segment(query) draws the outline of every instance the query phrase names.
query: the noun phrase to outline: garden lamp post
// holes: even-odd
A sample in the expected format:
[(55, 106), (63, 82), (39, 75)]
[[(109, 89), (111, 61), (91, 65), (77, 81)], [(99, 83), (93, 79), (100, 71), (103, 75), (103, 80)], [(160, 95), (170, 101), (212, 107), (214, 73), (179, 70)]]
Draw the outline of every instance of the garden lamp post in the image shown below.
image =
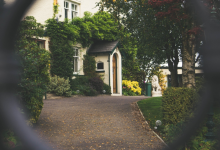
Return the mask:
[[(213, 10), (212, 8), (210, 19), (208, 23), (204, 23), (204, 24), (200, 26), (203, 28), (204, 32), (205, 39), (204, 42), (206, 46), (211, 47), (210, 50), (212, 49), (212, 52), (214, 48), (214, 50), (217, 50), (215, 44), (213, 44), (215, 39), (219, 39), (219, 37), (218, 33), (220, 33), (220, 22), (216, 17), (216, 11), (214, 7), (213, 6)], [(205, 141), (211, 141), (213, 140), (215, 136), (213, 132), (214, 123), (213, 120), (213, 114), (214, 116), (213, 107), (213, 100), (210, 101), (212, 101), (209, 109), (207, 122), (206, 124), (208, 128), (208, 132), (207, 132)], [(205, 70), (205, 78), (211, 78), (211, 77), (208, 70)], [(205, 63), (215, 63), (213, 62), (207, 62), (207, 59)], [(206, 55), (205, 53), (204, 55)]]

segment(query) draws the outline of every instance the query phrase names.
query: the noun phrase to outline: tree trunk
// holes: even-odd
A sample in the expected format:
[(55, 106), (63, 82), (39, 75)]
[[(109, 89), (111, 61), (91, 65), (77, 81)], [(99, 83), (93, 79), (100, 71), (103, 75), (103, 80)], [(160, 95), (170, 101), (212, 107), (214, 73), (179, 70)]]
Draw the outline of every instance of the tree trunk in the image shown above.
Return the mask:
[(178, 77), (177, 70), (173, 69), (175, 70), (169, 72), (171, 72), (171, 86), (174, 87), (178, 87)]
[[(174, 87), (178, 87), (178, 79), (177, 68), (179, 61), (178, 54), (178, 50), (176, 49), (173, 51), (172, 49), (171, 53), (167, 52), (166, 55), (167, 57), (169, 70), (171, 74), (171, 86)], [(166, 47), (168, 47), (167, 44)]]
[(193, 34), (189, 35), (188, 35), (187, 32), (183, 33), (183, 47), (181, 51), (182, 51), (182, 81), (183, 87), (187, 87), (192, 88), (190, 87), (195, 87), (195, 36)]

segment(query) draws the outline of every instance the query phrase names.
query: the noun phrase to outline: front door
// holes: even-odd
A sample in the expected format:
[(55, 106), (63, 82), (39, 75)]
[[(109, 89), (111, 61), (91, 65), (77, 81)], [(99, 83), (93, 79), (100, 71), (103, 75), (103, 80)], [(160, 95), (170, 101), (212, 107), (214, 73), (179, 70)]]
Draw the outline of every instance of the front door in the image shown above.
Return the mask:
[(112, 63), (113, 65), (113, 69), (112, 67), (113, 71), (113, 93), (117, 93), (117, 63), (116, 56), (114, 53), (113, 57), (113, 61)]

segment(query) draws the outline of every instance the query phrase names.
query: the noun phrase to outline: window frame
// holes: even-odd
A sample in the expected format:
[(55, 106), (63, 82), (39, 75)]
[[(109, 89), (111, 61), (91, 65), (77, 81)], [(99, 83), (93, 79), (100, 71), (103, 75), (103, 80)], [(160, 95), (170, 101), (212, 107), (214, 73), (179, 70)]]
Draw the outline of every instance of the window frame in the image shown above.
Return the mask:
[[(73, 47), (74, 52), (73, 57), (73, 74), (78, 74), (79, 70), (79, 60), (80, 52), (78, 47)], [(74, 65), (75, 62), (75, 58), (77, 62), (77, 70), (75, 70), (75, 63)]]
[[(67, 19), (72, 19), (76, 17), (78, 17), (79, 11), (79, 4), (76, 3), (71, 1), (65, 0), (64, 1), (64, 18)], [(66, 3), (68, 3), (68, 7), (66, 7)], [(67, 9), (67, 13), (66, 15), (66, 11)], [(71, 6), (75, 5), (74, 6), (74, 7)]]
[[(100, 61), (96, 63), (96, 70), (99, 71), (104, 71), (104, 62)], [(101, 63), (103, 64), (103, 69), (98, 69), (98, 64)]]

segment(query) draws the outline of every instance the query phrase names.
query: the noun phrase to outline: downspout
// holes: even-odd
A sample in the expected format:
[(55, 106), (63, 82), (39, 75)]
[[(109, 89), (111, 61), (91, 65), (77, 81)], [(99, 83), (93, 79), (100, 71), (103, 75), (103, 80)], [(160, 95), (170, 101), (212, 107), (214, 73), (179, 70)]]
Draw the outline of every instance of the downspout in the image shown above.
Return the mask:
[[(123, 80), (122, 75), (122, 55), (121, 58), (121, 72), (120, 70), (121, 74), (121, 82), (120, 80), (121, 89), (120, 93), (122, 94), (122, 78)], [(121, 53), (120, 52), (120, 54), (121, 54)]]
[(110, 52), (108, 57), (109, 69), (109, 87), (110, 85)]

